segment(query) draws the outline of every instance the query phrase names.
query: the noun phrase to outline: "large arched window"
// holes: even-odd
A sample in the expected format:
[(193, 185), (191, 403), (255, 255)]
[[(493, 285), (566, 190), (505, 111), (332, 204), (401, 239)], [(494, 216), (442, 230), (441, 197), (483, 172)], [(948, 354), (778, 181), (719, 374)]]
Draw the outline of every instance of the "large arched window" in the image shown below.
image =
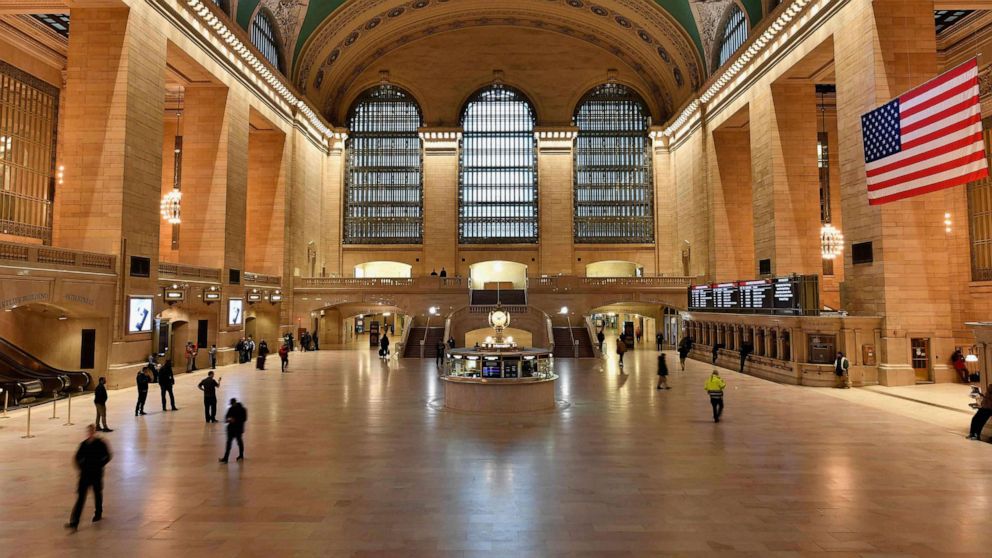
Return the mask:
[(719, 56), (717, 67), (719, 67), (726, 63), (743, 44), (747, 40), (748, 34), (747, 19), (739, 6), (735, 3), (731, 5), (729, 16), (724, 26), (721, 37)]
[(470, 98), (462, 112), (463, 137), (461, 155), (459, 201), (459, 242), (464, 243), (537, 243), (538, 233), (537, 176), (536, 162), (535, 113), (530, 103), (522, 93), (501, 85), (494, 85), (478, 92)]
[(252, 43), (260, 52), (266, 60), (281, 71), (283, 71), (277, 39), (276, 26), (268, 12), (259, 9), (252, 23), (250, 36)]
[(610, 83), (595, 88), (582, 99), (575, 113), (574, 123), (579, 129), (575, 149), (574, 222), (574, 238), (576, 243), (650, 243), (654, 241), (653, 184), (650, 155), (649, 116), (645, 105), (640, 97), (626, 86)]
[(392, 85), (380, 85), (365, 92), (356, 100), (349, 114), (348, 123), (349, 129), (344, 222), (344, 242), (348, 244), (420, 244), (423, 237), (423, 203), (421, 142), (418, 131), (422, 124), (421, 110), (411, 95)]

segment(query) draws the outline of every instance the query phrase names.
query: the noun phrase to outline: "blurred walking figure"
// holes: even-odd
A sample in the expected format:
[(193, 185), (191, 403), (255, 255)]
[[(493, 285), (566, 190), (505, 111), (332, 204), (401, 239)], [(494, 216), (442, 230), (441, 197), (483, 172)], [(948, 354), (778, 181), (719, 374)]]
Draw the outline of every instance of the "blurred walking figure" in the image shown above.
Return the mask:
[(247, 411), (234, 397), (230, 401), (230, 406), (226, 414), (227, 432), (227, 436), (225, 454), (219, 461), (227, 464), (230, 453), (233, 440), (236, 440), (239, 450), (238, 462), (244, 459), (244, 451), (243, 436), (245, 424), (247, 420)]
[(989, 384), (987, 391), (983, 395), (977, 386), (972, 389), (978, 392), (976, 399), (981, 398), (977, 406), (977, 410), (972, 419), (968, 439), (975, 440), (980, 440), (981, 433), (989, 419), (992, 418), (992, 384)]
[(624, 355), (627, 351), (627, 347), (622, 337), (618, 335), (616, 343), (616, 352), (618, 356), (619, 366), (622, 372), (624, 366), (623, 359)]
[(660, 353), (658, 359), (658, 372), (657, 372), (659, 379), (657, 387), (658, 390), (665, 390), (672, 389), (667, 384), (668, 369), (664, 353)]
[(285, 343), (281, 345), (278, 351), (279, 356), (281, 361), (281, 371), (285, 372), (288, 366), (289, 351), (290, 351), (288, 344)]
[(64, 527), (73, 530), (77, 529), (82, 511), (89, 489), (93, 489), (95, 509), (93, 519), (94, 523), (102, 519), (103, 503), (102, 489), (103, 485), (103, 469), (111, 461), (112, 456), (108, 446), (96, 433), (97, 429), (95, 425), (87, 425), (87, 438), (79, 446), (75, 455), (74, 461), (79, 473), (79, 479), (77, 489), (77, 498), (71, 513), (70, 520)]
[(436, 348), (436, 366), (440, 369), (444, 363), (444, 359), (446, 348), (445, 344), (442, 341), (438, 341)]
[(691, 337), (686, 336), (681, 339), (678, 349), (678, 351), (680, 362), (682, 372), (685, 370), (685, 362), (688, 355), (691, 351), (693, 343)]
[(720, 418), (722, 414), (724, 406), (724, 391), (726, 387), (726, 383), (719, 375), (718, 370), (713, 370), (711, 375), (705, 383), (704, 388), (708, 393), (710, 398), (710, 402), (713, 409), (713, 414), (714, 422), (720, 422)]

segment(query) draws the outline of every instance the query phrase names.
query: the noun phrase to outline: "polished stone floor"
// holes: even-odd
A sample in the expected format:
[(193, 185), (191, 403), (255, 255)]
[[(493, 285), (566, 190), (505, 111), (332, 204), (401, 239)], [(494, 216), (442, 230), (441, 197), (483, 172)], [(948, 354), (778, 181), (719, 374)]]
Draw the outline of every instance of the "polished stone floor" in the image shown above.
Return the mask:
[(105, 522), (83, 524), (75, 535), (61, 529), (73, 500), (74, 475), (69, 462), (93, 407), (88, 394), (73, 401), (74, 427), (65, 426), (64, 402), (51, 421), (51, 405), (33, 410), (35, 439), (21, 439), (26, 421), (22, 411), (0, 422), (0, 556), (99, 556), (103, 557), (282, 556), (983, 556), (992, 556), (992, 445), (965, 441), (968, 416), (960, 413), (958, 429), (886, 408), (914, 403), (886, 396), (886, 405), (864, 404), (858, 390), (821, 390), (778, 385), (729, 372), (725, 421), (714, 425), (702, 385), (710, 367), (690, 361), (688, 371), (672, 373), (672, 391), (655, 391), (655, 353), (629, 355), (628, 375), (618, 375), (613, 362), (560, 360), (559, 397), (571, 405), (555, 412), (509, 417), (471, 415), (435, 410), (442, 391), (430, 361), (408, 360), (380, 362), (372, 351), (326, 351), (291, 355), (291, 373), (257, 372), (247, 365), (222, 369), (221, 401), (233, 396), (244, 401), (249, 411), (246, 462), (219, 466), (224, 425), (205, 425), (196, 385), (203, 373), (180, 377), (176, 390), (181, 411), (160, 413), (153, 385), (148, 417), (133, 417), (134, 389), (111, 392), (109, 415), (113, 433), (106, 435), (116, 455), (106, 474)]

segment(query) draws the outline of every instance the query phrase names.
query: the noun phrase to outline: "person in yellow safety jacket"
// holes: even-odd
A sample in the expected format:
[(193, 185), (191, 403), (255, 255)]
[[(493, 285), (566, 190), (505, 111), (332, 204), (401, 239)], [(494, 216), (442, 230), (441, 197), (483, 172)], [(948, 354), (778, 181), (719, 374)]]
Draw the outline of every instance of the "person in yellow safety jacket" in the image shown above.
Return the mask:
[(703, 388), (708, 392), (713, 410), (713, 414), (714, 422), (719, 422), (723, 411), (724, 404), (723, 399), (726, 383), (719, 375), (718, 370), (713, 370), (712, 374), (706, 381)]

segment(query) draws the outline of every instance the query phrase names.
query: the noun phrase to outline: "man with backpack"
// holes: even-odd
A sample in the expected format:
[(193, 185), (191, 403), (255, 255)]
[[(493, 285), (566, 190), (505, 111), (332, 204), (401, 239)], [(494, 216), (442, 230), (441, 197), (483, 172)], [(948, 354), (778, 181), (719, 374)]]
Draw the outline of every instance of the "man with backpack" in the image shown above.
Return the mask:
[(845, 357), (843, 352), (838, 351), (834, 364), (835, 370), (835, 374), (838, 379), (838, 385), (835, 387), (847, 389), (851, 387), (850, 379), (848, 373), (850, 365), (849, 360)]

